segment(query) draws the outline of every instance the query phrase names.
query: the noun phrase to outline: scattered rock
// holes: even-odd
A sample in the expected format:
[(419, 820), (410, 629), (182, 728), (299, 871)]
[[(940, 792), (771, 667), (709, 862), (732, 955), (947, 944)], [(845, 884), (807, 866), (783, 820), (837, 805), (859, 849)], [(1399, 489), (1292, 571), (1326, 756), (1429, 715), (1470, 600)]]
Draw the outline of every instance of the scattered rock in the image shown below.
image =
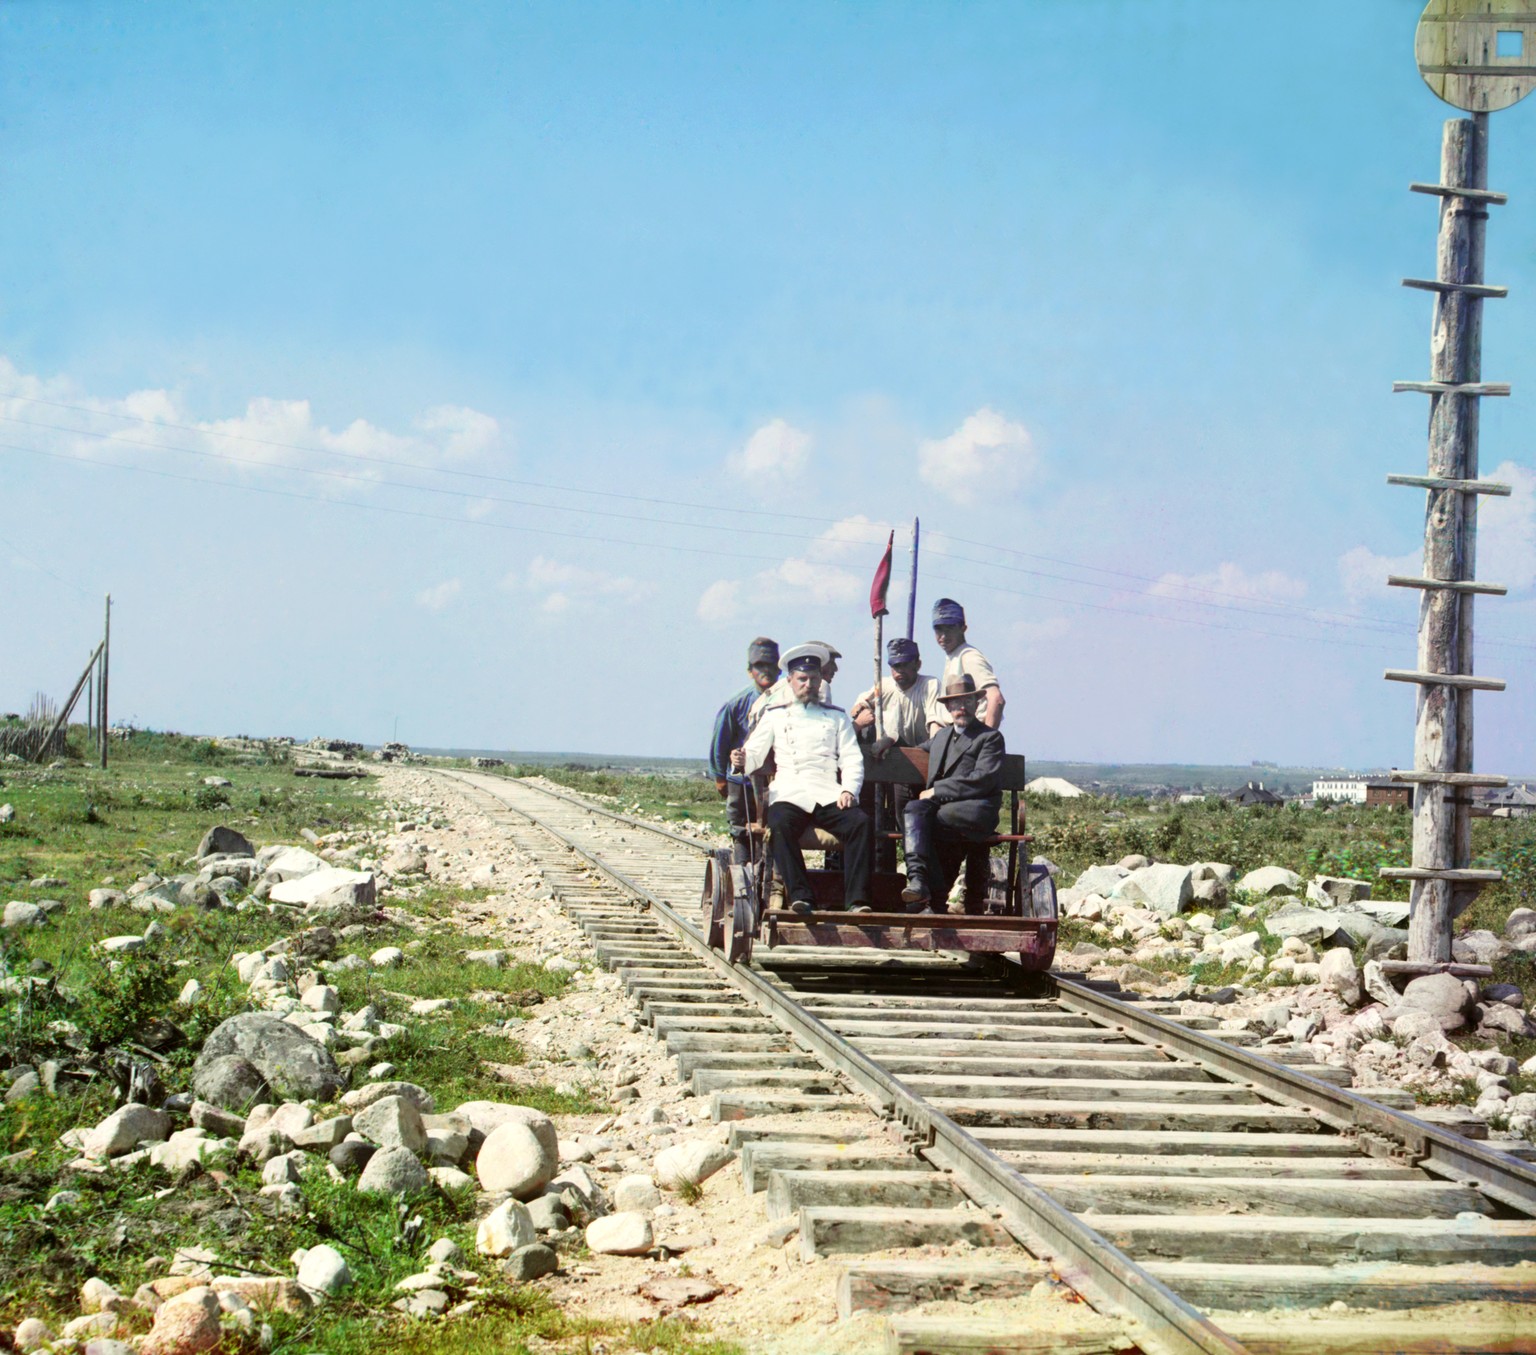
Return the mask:
[(427, 1136), (422, 1121), (421, 1113), (412, 1101), (400, 1095), (391, 1095), (374, 1101), (353, 1116), (353, 1130), (381, 1148), (406, 1147), (414, 1156), (423, 1153), (427, 1145)]
[(360, 1174), (378, 1150), (373, 1144), (357, 1139), (346, 1139), (328, 1150), (328, 1162), (347, 1177)]
[(243, 834), (226, 826), (219, 825), (207, 830), (194, 854), (199, 860), (215, 856), (255, 857), (255, 847)]
[(558, 1270), (558, 1258), (556, 1252), (549, 1246), (536, 1242), (521, 1246), (514, 1250), (503, 1264), (502, 1271), (503, 1277), (514, 1283), (527, 1283)]
[(507, 1120), (488, 1134), (476, 1157), (476, 1173), (484, 1190), (495, 1192), (509, 1192), (519, 1199), (531, 1198), (553, 1179), (558, 1168), (558, 1146), (553, 1154), (531, 1125), (519, 1120)]
[(297, 1282), (307, 1290), (316, 1295), (332, 1296), (353, 1284), (353, 1277), (346, 1262), (339, 1252), (327, 1244), (319, 1244), (302, 1252), (297, 1259)]
[(662, 1196), (655, 1183), (649, 1175), (636, 1174), (621, 1178), (613, 1188), (612, 1194), (615, 1210), (622, 1212), (636, 1211), (643, 1212), (650, 1211), (662, 1204)]
[(0, 925), (4, 930), (10, 930), (43, 925), (46, 921), (46, 915), (41, 907), (36, 904), (24, 901), (13, 901), (6, 903)]
[(1466, 1024), (1466, 1013), (1476, 996), (1476, 986), (1449, 974), (1440, 973), (1420, 976), (1409, 982), (1402, 993), (1401, 1003), (1404, 1007), (1429, 1013), (1437, 1019), (1442, 1030), (1452, 1032), (1462, 1029)]
[(585, 1242), (593, 1253), (619, 1255), (641, 1255), (651, 1250), (654, 1243), (651, 1223), (645, 1214), (636, 1212), (615, 1213), (595, 1220), (585, 1229)]
[(1278, 866), (1266, 866), (1249, 872), (1238, 880), (1236, 887), (1239, 892), (1262, 897), (1295, 894), (1302, 886), (1302, 879), (1297, 873)]
[(191, 1355), (214, 1348), (222, 1339), (223, 1333), (219, 1319), (221, 1310), (217, 1295), (211, 1287), (200, 1285), (169, 1298), (156, 1310), (152, 1329), (140, 1347), (140, 1355)]
[(476, 1235), (476, 1249), (482, 1255), (502, 1258), (510, 1255), (517, 1249), (536, 1241), (536, 1230), (528, 1208), (514, 1198), (505, 1201), (479, 1222)]
[(359, 1177), (357, 1187), (362, 1192), (394, 1195), (403, 1194), (409, 1199), (430, 1189), (431, 1182), (426, 1170), (413, 1153), (402, 1147), (379, 1149), (367, 1162)]
[(1307, 884), (1306, 897), (1322, 908), (1330, 908), (1352, 903), (1364, 899), (1370, 899), (1372, 891), (1371, 882), (1345, 877), (1323, 876), (1317, 877)]
[(1348, 1007), (1357, 1006), (1363, 997), (1361, 975), (1350, 949), (1346, 947), (1335, 947), (1326, 950), (1319, 963), (1319, 979), (1323, 986), (1334, 993)]
[(695, 1139), (671, 1146), (657, 1154), (654, 1165), (656, 1178), (663, 1185), (673, 1189), (684, 1183), (699, 1185), (734, 1159), (734, 1151), (722, 1144), (708, 1139)]
[(136, 1149), (143, 1142), (161, 1142), (167, 1138), (171, 1129), (171, 1118), (162, 1111), (138, 1103), (128, 1103), (114, 1112), (85, 1135), (81, 1150), (85, 1156), (100, 1159), (116, 1157)]
[(436, 1102), (430, 1092), (417, 1084), (401, 1081), (385, 1080), (372, 1082), (348, 1092), (340, 1098), (340, 1104), (354, 1114), (385, 1098), (397, 1097), (410, 1101), (422, 1115), (432, 1114)]
[(1189, 906), (1193, 898), (1193, 882), (1191, 868), (1170, 864), (1145, 865), (1133, 870), (1115, 888), (1111, 897), (1118, 900), (1139, 903), (1165, 916), (1173, 916)]

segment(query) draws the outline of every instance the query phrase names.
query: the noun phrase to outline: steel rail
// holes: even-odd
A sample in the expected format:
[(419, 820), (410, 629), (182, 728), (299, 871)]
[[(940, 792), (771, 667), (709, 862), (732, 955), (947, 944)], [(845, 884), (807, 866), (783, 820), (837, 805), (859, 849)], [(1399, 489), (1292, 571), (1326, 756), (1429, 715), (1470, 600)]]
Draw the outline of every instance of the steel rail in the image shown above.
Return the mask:
[[(665, 900), (549, 824), (457, 774), (444, 773), (486, 793), (545, 832), (626, 891), (645, 901), (684, 945), (721, 977), (768, 1013), (887, 1116), (897, 1119), (918, 1137), (921, 1156), (953, 1175), (975, 1202), (993, 1211), (1011, 1234), (1099, 1308), (1133, 1324), (1141, 1348), (1170, 1355), (1246, 1355), (1247, 1349), (1130, 1257), (911, 1090), (756, 972), (729, 963)], [(522, 787), (589, 809), (587, 803), (526, 784)], [(605, 810), (598, 811), (647, 829), (654, 827)]]
[(1536, 1217), (1536, 1169), (1518, 1159), (1313, 1077), (1295, 1067), (1278, 1064), (1153, 1013), (1139, 1011), (1071, 980), (1050, 975), (1062, 1002), (1103, 1024), (1150, 1043), (1158, 1044), (1226, 1079), (1243, 1084), (1262, 1095), (1293, 1103), (1337, 1130), (1355, 1136), (1365, 1150), (1379, 1156), (1394, 1153), (1411, 1157), (1414, 1165), (1471, 1186), (1499, 1202)]

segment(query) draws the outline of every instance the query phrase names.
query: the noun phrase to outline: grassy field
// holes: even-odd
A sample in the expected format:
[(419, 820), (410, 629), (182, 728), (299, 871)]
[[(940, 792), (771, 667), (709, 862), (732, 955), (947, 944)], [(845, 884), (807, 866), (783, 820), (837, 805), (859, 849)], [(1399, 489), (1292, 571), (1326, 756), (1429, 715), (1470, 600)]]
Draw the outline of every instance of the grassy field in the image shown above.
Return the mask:
[[(0, 1327), (36, 1315), (55, 1325), (76, 1315), (79, 1286), (94, 1273), (126, 1293), (161, 1274), (177, 1248), (199, 1246), (214, 1253), (217, 1273), (293, 1274), (289, 1257), (296, 1247), (329, 1241), (343, 1252), (357, 1280), (345, 1298), (308, 1319), (278, 1319), (276, 1352), (329, 1351), (360, 1355), (384, 1342), (401, 1351), (496, 1352), (596, 1347), (728, 1355), (734, 1348), (710, 1340), (689, 1323), (598, 1324), (556, 1311), (536, 1290), (509, 1287), (488, 1267), (477, 1316), (453, 1325), (378, 1331), (398, 1280), (422, 1267), (421, 1250), (437, 1236), (452, 1236), (473, 1259), (474, 1203), (434, 1194), (413, 1206), (426, 1225), (418, 1239), (402, 1232), (396, 1205), (313, 1173), (303, 1178), (303, 1212), (282, 1213), (260, 1194), (260, 1171), (228, 1161), (217, 1171), (191, 1170), (175, 1181), (149, 1165), (97, 1174), (60, 1171), (73, 1153), (57, 1145), (60, 1133), (99, 1122), (118, 1102), (114, 1070), (125, 1057), (151, 1061), (164, 1093), (186, 1090), (196, 1053), (217, 1022), (249, 1006), (229, 957), (289, 936), (301, 925), (291, 914), (258, 906), (210, 910), (183, 907), (156, 916), (166, 935), (110, 964), (94, 944), (104, 936), (143, 932), (150, 916), (123, 908), (93, 912), (85, 897), (97, 885), (124, 887), (146, 872), (181, 874), (205, 829), (217, 822), (239, 829), (258, 844), (377, 825), (383, 809), (362, 782), (295, 779), (281, 747), (257, 756), (231, 754), (204, 740), (141, 733), (114, 751), (107, 771), (73, 762), (54, 770), (0, 765), (0, 802), (13, 805), (14, 819), (0, 825), (0, 900), (59, 901), (46, 925), (0, 933), (0, 978), (36, 980), (0, 997), (0, 1074), (52, 1058), (65, 1067), (57, 1093), (0, 1105), (0, 1155), (19, 1154), (0, 1166)], [(408, 1029), (382, 1052), (399, 1078), (426, 1086), (445, 1108), (467, 1099), (511, 1100), (557, 1113), (597, 1112), (605, 1106), (535, 1081), (505, 1080), (523, 1060), (515, 1022), (570, 981), (532, 965), (465, 967), (452, 917), (477, 891), (425, 886), (409, 900), (385, 899), (411, 913), (417, 925), (374, 928), (352, 948), (408, 947), (411, 961), (400, 969), (333, 972), (347, 1010), (370, 1002)], [(464, 996), (468, 988), (476, 998), (425, 1018), (404, 1016), (416, 997)], [(185, 1008), (174, 1000), (189, 977), (203, 984), (198, 1004)], [(226, 788), (203, 784), (214, 773), (234, 783)]]

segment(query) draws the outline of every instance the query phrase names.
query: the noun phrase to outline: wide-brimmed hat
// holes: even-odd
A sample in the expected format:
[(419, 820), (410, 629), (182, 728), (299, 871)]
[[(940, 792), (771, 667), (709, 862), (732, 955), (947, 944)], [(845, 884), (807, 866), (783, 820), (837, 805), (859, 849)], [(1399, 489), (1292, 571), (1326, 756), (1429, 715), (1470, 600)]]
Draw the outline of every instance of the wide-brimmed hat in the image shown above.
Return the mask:
[(939, 700), (947, 705), (962, 700), (973, 700), (980, 695), (973, 678), (968, 674), (961, 674), (948, 679)]
[(785, 669), (792, 672), (809, 670), (818, 672), (832, 657), (827, 646), (816, 642), (809, 642), (794, 647), (783, 654), (782, 658)]

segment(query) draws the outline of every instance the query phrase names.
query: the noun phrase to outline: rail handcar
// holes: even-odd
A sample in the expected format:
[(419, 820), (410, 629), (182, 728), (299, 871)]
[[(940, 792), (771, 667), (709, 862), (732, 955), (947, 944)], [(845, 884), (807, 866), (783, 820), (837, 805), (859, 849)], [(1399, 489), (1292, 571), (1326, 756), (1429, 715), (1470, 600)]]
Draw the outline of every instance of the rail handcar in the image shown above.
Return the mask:
[[(747, 963), (759, 938), (770, 948), (785, 945), (1015, 954), (1026, 971), (1046, 971), (1054, 959), (1058, 922), (1056, 888), (1048, 866), (1031, 863), (1020, 798), (1026, 779), (1025, 758), (1007, 755), (1001, 788), (1008, 794), (1008, 830), (983, 836), (940, 838), (940, 851), (967, 876), (967, 913), (906, 913), (900, 897), (907, 878), (899, 872), (872, 872), (873, 912), (853, 915), (843, 911), (841, 871), (808, 869), (807, 875), (820, 908), (808, 915), (768, 908), (774, 878), (764, 818), (766, 778), (754, 778), (758, 814), (749, 826), (752, 858), (746, 865), (733, 864), (729, 850), (718, 851), (706, 865), (703, 894), (703, 931), (710, 944), (734, 962)], [(899, 748), (881, 761), (864, 754), (866, 784), (924, 786), (927, 772), (926, 750)], [(836, 850), (837, 841), (811, 828), (801, 842), (807, 850)], [(896, 838), (895, 826), (877, 820), (876, 830)]]

